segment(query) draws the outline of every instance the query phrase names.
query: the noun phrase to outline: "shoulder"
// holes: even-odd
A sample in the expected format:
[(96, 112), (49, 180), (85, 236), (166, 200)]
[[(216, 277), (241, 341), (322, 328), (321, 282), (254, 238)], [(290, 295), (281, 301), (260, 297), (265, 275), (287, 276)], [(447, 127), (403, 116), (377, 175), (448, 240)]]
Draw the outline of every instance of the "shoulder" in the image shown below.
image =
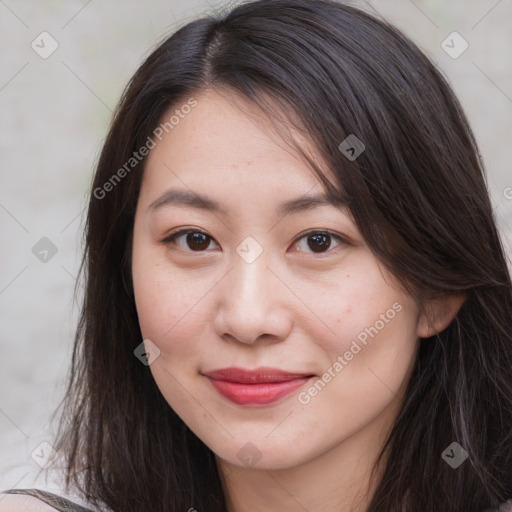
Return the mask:
[(0, 512), (55, 512), (56, 509), (32, 496), (19, 494), (8, 494), (0, 493)]
[(487, 509), (483, 512), (512, 512), (512, 498), (502, 503), (498, 506), (498, 508), (491, 509)]
[(57, 511), (64, 512), (96, 512), (92, 509), (84, 506), (78, 502), (69, 499), (54, 493), (39, 489), (32, 488), (30, 489), (13, 489), (0, 493), (0, 512), (53, 512)]
[(498, 510), (500, 511), (498, 512), (512, 512), (512, 498), (501, 504)]

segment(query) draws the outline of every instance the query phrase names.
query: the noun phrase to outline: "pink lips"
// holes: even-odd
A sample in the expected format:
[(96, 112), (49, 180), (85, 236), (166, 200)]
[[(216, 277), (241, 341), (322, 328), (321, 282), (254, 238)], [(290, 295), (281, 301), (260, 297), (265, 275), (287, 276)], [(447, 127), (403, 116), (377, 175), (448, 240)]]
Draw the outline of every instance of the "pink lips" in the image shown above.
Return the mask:
[(310, 379), (313, 375), (300, 373), (292, 373), (268, 367), (262, 367), (255, 370), (246, 370), (241, 368), (231, 367), (205, 373), (215, 388), (222, 396), (239, 405), (252, 406), (269, 405), (290, 394)]

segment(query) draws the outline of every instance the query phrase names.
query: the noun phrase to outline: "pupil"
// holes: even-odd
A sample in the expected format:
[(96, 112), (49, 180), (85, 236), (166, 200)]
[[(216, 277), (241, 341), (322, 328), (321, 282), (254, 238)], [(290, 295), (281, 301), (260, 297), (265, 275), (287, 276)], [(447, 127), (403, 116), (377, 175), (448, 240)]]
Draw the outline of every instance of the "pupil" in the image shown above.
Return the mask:
[(209, 243), (207, 239), (207, 235), (197, 232), (187, 234), (187, 242), (192, 249), (204, 249), (208, 247)]
[(330, 243), (328, 240), (329, 235), (323, 234), (321, 234), (311, 235), (310, 240), (314, 240), (314, 244), (313, 245), (309, 244), (309, 247), (315, 252), (321, 252), (322, 249), (328, 249), (330, 245)]

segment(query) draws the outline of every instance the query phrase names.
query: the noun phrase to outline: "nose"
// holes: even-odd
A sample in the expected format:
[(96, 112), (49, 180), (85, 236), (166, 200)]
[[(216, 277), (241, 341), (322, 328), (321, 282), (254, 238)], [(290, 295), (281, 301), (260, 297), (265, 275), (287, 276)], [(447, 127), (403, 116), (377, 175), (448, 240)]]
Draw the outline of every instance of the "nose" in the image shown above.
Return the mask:
[(235, 261), (234, 266), (217, 287), (218, 299), (214, 324), (215, 331), (221, 338), (247, 344), (261, 343), (265, 340), (272, 344), (286, 339), (291, 331), (293, 324), (291, 309), (292, 294), (269, 266), (264, 254), (249, 264), (241, 258)]

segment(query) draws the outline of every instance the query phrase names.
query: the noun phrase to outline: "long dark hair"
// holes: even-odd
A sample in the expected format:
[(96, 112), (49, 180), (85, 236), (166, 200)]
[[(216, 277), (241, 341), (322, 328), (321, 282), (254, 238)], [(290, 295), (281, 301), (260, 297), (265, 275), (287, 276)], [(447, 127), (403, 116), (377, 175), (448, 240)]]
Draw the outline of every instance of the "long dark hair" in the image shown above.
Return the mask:
[[(90, 198), (81, 271), (84, 279), (85, 295), (75, 341), (70, 376), (55, 448), (66, 457), (66, 485), (76, 485), (93, 504), (104, 504), (116, 512), (182, 510), (225, 511), (225, 502), (214, 454), (190, 431), (163, 398), (149, 370), (133, 354), (142, 339), (134, 301), (130, 267), (133, 220), (146, 158), (129, 168), (125, 165), (149, 139), (167, 112), (210, 88), (240, 94), (274, 119), (288, 119), (305, 132), (337, 179), (329, 183), (324, 172), (311, 162), (326, 190), (347, 202), (357, 226), (372, 251), (418, 301), (446, 294), (465, 294), (466, 301), (445, 331), (420, 341), (419, 353), (401, 411), (381, 453), (387, 452), (385, 471), (367, 511), (480, 511), (512, 497), (512, 287), (485, 180), (481, 158), (463, 110), (445, 80), (426, 56), (394, 27), (358, 9), (327, 0), (260, 0), (241, 4), (221, 17), (208, 15), (184, 25), (153, 51), (131, 79), (119, 104), (97, 166)], [(455, 470), (441, 457), (444, 450), (455, 441), (468, 453), (468, 459)], [(358, 159), (348, 158), (338, 147), (350, 135), (354, 135), (366, 145)]]

